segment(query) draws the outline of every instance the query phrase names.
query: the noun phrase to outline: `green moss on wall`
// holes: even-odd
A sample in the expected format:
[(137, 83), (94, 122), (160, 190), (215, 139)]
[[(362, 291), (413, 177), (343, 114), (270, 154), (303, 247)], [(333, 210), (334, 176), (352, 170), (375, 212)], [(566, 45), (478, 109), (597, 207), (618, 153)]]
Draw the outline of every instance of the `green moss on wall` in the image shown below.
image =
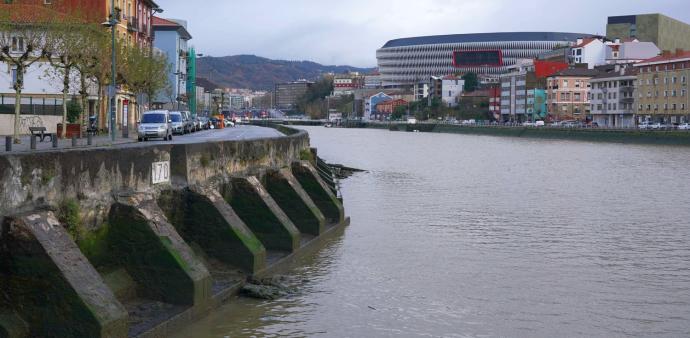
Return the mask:
[(266, 175), (265, 184), (266, 189), (279, 206), (301, 232), (314, 235), (319, 235), (321, 231), (321, 224), (318, 219), (301, 198), (290, 185), (288, 181), (275, 174)]
[(293, 240), (291, 234), (282, 224), (251, 186), (250, 184), (242, 180), (233, 181), (232, 196), (228, 201), (238, 215), (267, 249), (293, 251)]
[(58, 213), (58, 218), (61, 223), (65, 226), (68, 232), (72, 237), (76, 242), (82, 237), (84, 230), (82, 224), (80, 212), (80, 206), (77, 200), (71, 199), (65, 199), (60, 203)]
[(328, 223), (336, 223), (340, 221), (340, 210), (336, 202), (331, 197), (323, 188), (311, 173), (302, 169), (298, 169), (293, 172), (293, 174), (300, 184), (323, 214)]
[(172, 247), (164, 243), (153, 231), (149, 226), (146, 219), (133, 207), (117, 204), (111, 208), (109, 220), (110, 225), (109, 240), (113, 249), (112, 255), (116, 258), (120, 266), (124, 266), (128, 272), (140, 286), (142, 290), (149, 298), (176, 304), (192, 305), (194, 300), (194, 283), (185, 271), (185, 265), (180, 263), (181, 258), (176, 256)]
[(60, 271), (37, 241), (13, 238), (6, 241), (3, 246), (6, 251), (0, 254), (3, 258), (0, 270), (2, 272), (3, 290), (10, 297), (10, 301), (21, 316), (29, 325), (30, 337), (95, 337), (100, 336), (100, 326), (93, 311), (83, 302), (65, 279)]

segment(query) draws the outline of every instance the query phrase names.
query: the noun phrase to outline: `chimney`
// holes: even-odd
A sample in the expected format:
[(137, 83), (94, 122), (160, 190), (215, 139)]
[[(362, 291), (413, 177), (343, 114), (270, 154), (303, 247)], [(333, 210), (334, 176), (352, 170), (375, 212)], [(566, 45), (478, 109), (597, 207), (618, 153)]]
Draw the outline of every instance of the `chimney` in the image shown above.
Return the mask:
[(675, 51), (676, 55), (675, 53), (676, 56), (681, 56), (684, 52), (684, 50), (680, 48), (677, 48)]
[(663, 50), (661, 54), (664, 57), (670, 57), (671, 55), (671, 51), (669, 50)]

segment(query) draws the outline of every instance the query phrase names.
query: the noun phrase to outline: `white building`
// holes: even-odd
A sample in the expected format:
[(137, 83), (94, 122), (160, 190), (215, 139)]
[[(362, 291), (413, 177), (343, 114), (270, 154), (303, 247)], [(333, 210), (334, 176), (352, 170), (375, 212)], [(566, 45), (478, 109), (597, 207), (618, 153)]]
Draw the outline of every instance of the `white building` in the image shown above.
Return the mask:
[(592, 121), (597, 123), (600, 127), (619, 128), (635, 127), (634, 114), (634, 86), (636, 75), (634, 74), (632, 64), (616, 64), (612, 70), (596, 76), (590, 79), (591, 88), (589, 93), (590, 105), (590, 110), (592, 117)]
[(607, 47), (602, 39), (594, 38), (580, 38), (576, 40), (576, 45), (571, 48), (569, 58), (569, 62), (571, 65), (582, 64), (587, 64), (588, 68), (592, 69), (596, 66), (602, 65), (606, 63), (606, 53)]
[(462, 94), (464, 85), (464, 80), (454, 76), (447, 76), (442, 78), (441, 98), (444, 104), (448, 107), (456, 107), (458, 104), (458, 97)]
[(640, 42), (637, 40), (633, 40), (621, 42), (619, 39), (615, 41), (607, 44), (605, 60), (607, 64), (628, 63), (639, 62), (659, 55), (662, 51), (652, 42)]
[(381, 88), (382, 86), (382, 80), (381, 75), (377, 74), (372, 74), (374, 75), (365, 75), (364, 80), (364, 88), (369, 89), (374, 89)]
[(534, 70), (534, 62), (530, 59), (521, 59), (516, 61), (516, 64), (510, 67), (507, 74), (500, 75), (500, 112), (503, 121), (521, 121), (525, 120), (530, 112), (529, 108), (531, 100), (533, 104), (534, 96), (533, 85), (528, 87), (528, 73)]

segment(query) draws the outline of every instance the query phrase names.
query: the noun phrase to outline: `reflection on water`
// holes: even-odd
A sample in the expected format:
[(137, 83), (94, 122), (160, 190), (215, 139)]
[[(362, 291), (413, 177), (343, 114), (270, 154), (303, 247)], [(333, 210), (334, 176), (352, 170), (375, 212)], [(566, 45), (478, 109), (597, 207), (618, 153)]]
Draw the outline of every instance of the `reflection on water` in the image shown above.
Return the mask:
[(329, 161), (369, 170), (342, 182), (346, 211), (353, 221), (345, 233), (330, 240), (321, 251), (303, 259), (291, 273), (300, 293), (277, 301), (238, 299), (180, 333), (180, 337), (293, 336), (374, 337), (382, 336), (443, 337), (667, 336), (690, 336), (690, 149), (685, 148), (503, 138), (312, 127), (307, 129), (320, 155)]

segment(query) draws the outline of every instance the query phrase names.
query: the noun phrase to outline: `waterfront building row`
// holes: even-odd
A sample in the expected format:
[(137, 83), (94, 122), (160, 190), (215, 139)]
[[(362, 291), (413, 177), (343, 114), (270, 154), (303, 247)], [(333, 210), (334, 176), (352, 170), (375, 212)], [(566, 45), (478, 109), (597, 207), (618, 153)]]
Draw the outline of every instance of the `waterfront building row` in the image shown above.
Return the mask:
[[(114, 18), (116, 37), (121, 44), (135, 46), (150, 51), (151, 55), (164, 55), (169, 63), (168, 77), (169, 88), (156, 94), (151, 98), (134, 93), (127, 85), (118, 85), (115, 91), (115, 129), (135, 129), (142, 111), (160, 107), (171, 109), (187, 110), (195, 106), (195, 51), (187, 44), (191, 38), (185, 20), (160, 18), (156, 15), (164, 10), (154, 0), (116, 0), (113, 12), (110, 0), (93, 1), (89, 0), (18, 0), (1, 3), (0, 11), (15, 15), (28, 24), (38, 23), (47, 18), (70, 18), (100, 24)], [(53, 73), (54, 68), (48, 61), (40, 61), (30, 66), (24, 74), (21, 105), (22, 127), (21, 133), (28, 133), (29, 126), (45, 126), (48, 132), (56, 132), (56, 124), (62, 121), (62, 108), (63, 95), (62, 81), (55, 81), (55, 76), (46, 76)], [(0, 134), (13, 134), (14, 84), (17, 79), (17, 67), (5, 62), (0, 73)], [(108, 101), (99, 102), (109, 94), (104, 85), (90, 81), (88, 88), (88, 104), (84, 108), (84, 116), (94, 117), (100, 130), (111, 130)], [(22, 32), (10, 32), (12, 44), (10, 52), (16, 56), (26, 52), (26, 42)], [(80, 84), (76, 80), (68, 90), (69, 97), (80, 95)], [(77, 71), (73, 70), (75, 78), (79, 78)]]

